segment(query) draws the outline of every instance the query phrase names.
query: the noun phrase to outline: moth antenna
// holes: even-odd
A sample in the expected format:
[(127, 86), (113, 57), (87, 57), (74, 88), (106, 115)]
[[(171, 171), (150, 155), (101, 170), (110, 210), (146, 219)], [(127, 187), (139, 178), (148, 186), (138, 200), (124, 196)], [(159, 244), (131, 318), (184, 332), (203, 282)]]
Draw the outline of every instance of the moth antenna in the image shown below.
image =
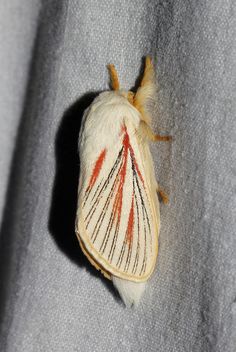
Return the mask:
[(109, 64), (108, 67), (109, 72), (110, 76), (111, 84), (111, 88), (114, 90), (119, 90), (120, 87), (119, 82), (118, 75), (116, 70), (114, 64)]
[(150, 101), (154, 99), (156, 91), (155, 78), (155, 73), (152, 61), (150, 56), (145, 57), (145, 65), (143, 77), (141, 81), (140, 87), (138, 89), (134, 97), (134, 101), (133, 104), (136, 108), (141, 114), (143, 120), (149, 124), (151, 123), (151, 118), (148, 112), (148, 110), (147, 106)]

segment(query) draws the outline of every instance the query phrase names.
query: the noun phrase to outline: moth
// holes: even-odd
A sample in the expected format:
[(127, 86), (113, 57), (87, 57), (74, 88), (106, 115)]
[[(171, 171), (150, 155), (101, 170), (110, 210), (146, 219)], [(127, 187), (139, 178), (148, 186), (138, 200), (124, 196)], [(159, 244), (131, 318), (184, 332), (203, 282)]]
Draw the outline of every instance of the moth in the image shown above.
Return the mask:
[(103, 92), (98, 96), (84, 113), (79, 139), (80, 174), (78, 192), (78, 205), (76, 219), (76, 234), (83, 252), (93, 266), (102, 272), (105, 277), (113, 282), (126, 306), (137, 305), (144, 291), (146, 283), (154, 271), (158, 252), (158, 238), (160, 227), (160, 213), (157, 192), (166, 204), (168, 198), (164, 191), (160, 190), (155, 175), (153, 162), (149, 146), (149, 141), (169, 141), (172, 136), (161, 136), (154, 133), (151, 128), (151, 115), (149, 111), (150, 102), (155, 98), (156, 89), (154, 69), (151, 58), (146, 56), (143, 76), (139, 88), (134, 92), (120, 89), (118, 77), (114, 64), (108, 65), (112, 90)]

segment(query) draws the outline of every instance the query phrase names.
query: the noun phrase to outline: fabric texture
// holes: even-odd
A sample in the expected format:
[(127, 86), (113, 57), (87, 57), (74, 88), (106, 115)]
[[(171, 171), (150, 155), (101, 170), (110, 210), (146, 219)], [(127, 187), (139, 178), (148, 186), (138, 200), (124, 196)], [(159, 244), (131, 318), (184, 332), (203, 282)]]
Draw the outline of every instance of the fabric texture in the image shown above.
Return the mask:
[[(236, 3), (232, 0), (200, 1), (169, 0), (117, 1), (100, 0), (34, 1), (25, 0), (20, 2), (9, 0), (7, 7), (0, 6), (2, 20), (0, 39), (1, 50), (0, 81), (1, 137), (1, 204), (5, 206), (2, 214), (0, 266), (1, 296), (1, 325), (0, 348), (2, 352), (77, 351), (151, 351), (232, 352), (236, 351), (236, 215), (236, 121)], [(92, 268), (82, 254), (74, 234), (74, 227), (79, 169), (77, 142), (82, 113), (98, 92), (108, 88), (108, 76), (106, 64), (115, 63), (123, 88), (133, 87), (140, 72), (141, 58), (150, 53), (154, 59), (159, 87), (153, 123), (156, 132), (171, 133), (174, 138), (172, 144), (160, 143), (152, 146), (157, 178), (170, 197), (169, 206), (161, 205), (160, 250), (156, 269), (138, 309), (125, 309), (110, 283)]]

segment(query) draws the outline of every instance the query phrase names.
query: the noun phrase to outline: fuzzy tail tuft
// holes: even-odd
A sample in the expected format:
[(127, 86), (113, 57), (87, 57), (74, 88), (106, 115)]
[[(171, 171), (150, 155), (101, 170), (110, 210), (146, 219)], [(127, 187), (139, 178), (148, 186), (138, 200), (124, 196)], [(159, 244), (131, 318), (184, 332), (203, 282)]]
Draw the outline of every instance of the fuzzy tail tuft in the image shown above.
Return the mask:
[(145, 289), (146, 283), (144, 282), (139, 282), (139, 283), (126, 280), (118, 278), (119, 277), (112, 276), (112, 280), (114, 285), (118, 291), (126, 307), (131, 307), (132, 305), (137, 306)]

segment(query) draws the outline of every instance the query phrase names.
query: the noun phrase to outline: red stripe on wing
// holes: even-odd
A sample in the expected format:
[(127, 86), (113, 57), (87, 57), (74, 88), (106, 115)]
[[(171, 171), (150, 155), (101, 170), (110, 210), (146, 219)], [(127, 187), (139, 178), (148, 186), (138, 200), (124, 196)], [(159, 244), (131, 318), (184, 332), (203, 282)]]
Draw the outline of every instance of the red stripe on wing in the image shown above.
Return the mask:
[(123, 144), (122, 163), (122, 167), (119, 173), (119, 182), (117, 191), (114, 202), (113, 209), (117, 218), (118, 223), (120, 223), (121, 212), (122, 208), (123, 193), (123, 189), (125, 180), (127, 164), (128, 153), (129, 145), (129, 137), (127, 133), (126, 134), (123, 140)]
[(128, 148), (133, 159), (134, 165), (138, 175), (141, 180), (143, 184), (144, 187), (144, 180), (138, 166), (135, 156), (134, 151), (129, 141), (129, 136), (127, 132), (127, 129), (125, 125), (123, 125), (121, 131), (124, 132), (125, 136), (124, 139), (127, 139), (127, 142)]
[(132, 241), (133, 236), (134, 222), (134, 197), (132, 197), (132, 202), (129, 215), (128, 223), (126, 233), (126, 239), (129, 244), (130, 245)]
[(106, 149), (103, 149), (97, 160), (95, 165), (90, 179), (89, 184), (87, 189), (91, 189), (95, 183), (98, 177), (102, 166), (106, 155)]
[[(130, 139), (125, 125), (123, 125), (121, 129), (121, 134), (124, 134), (122, 145), (123, 143), (122, 163), (122, 167), (119, 174), (119, 183), (113, 207), (114, 212), (117, 219), (117, 223), (120, 223), (121, 212), (122, 208), (123, 190), (125, 180), (128, 156), (128, 152), (130, 152), (134, 165), (136, 171), (144, 186), (144, 180), (138, 166), (134, 153), (133, 149), (130, 143)], [(133, 198), (135, 194), (133, 192), (132, 198), (132, 202), (130, 210), (129, 216), (126, 233), (126, 239), (129, 244), (131, 244), (133, 236), (134, 220), (134, 202)]]

